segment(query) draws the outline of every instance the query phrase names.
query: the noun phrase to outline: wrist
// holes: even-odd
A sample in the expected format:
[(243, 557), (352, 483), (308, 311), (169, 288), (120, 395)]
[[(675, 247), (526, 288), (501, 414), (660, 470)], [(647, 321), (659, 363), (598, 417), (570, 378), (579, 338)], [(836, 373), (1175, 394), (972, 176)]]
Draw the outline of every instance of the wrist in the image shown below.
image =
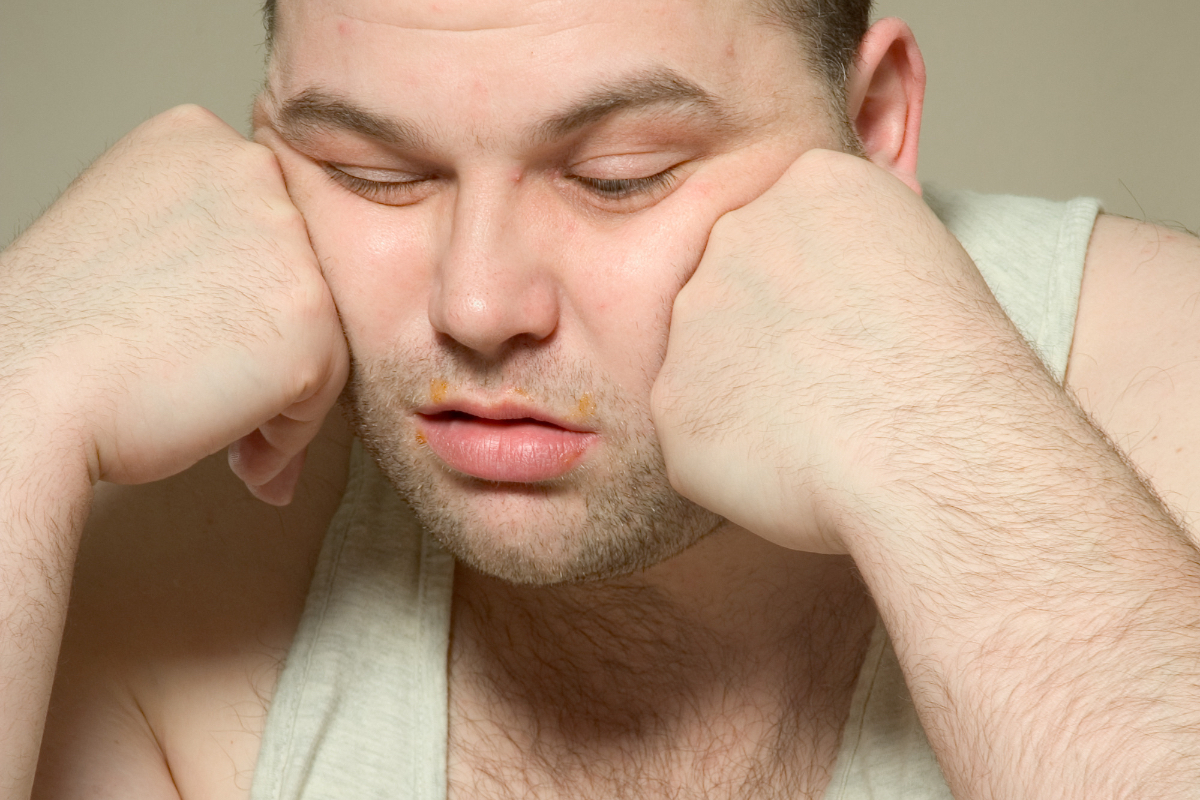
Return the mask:
[(6, 634), (0, 640), (0, 718), (5, 719), (5, 732), (0, 737), (0, 770), (15, 796), (28, 796), (52, 685), (70, 592), (75, 557), (93, 493), (85, 450), (67, 426), (56, 427), (38, 412), (35, 396), (7, 376), (1, 381), (6, 389), (0, 401), (0, 574), (5, 577), (0, 589), (0, 622)]
[[(1179, 575), (1163, 574), (1167, 564), (1196, 564), (1197, 557), (1180, 526), (1116, 448), (1051, 379), (1030, 390), (1029, 376), (1015, 375), (1010, 386), (979, 404), (964, 426), (947, 426), (889, 464), (903, 465), (869, 486), (859, 485), (841, 511), (839, 535), (887, 617), (888, 606), (895, 611), (888, 627), (896, 634), (975, 647), (988, 640), (999, 650), (1012, 633), (1019, 642), (1031, 628), (1060, 626), (1070, 618), (1100, 630), (1121, 623), (1132, 611), (1122, 605), (1122, 592), (1159, 589)], [(1176, 589), (1194, 594), (1190, 571)]]
[[(91, 486), (99, 479), (94, 447), (84, 427), (84, 415), (71, 408), (64, 399), (67, 387), (55, 384), (58, 375), (37, 374), (31, 369), (13, 368), (11, 363), (0, 363), (0, 380), (5, 386), (4, 396), (0, 400), (0, 472), (4, 477), (0, 492), (9, 501), (40, 506), (53, 504), (56, 500), (69, 503), (77, 499), (90, 500)], [(40, 494), (46, 494), (43, 503)]]
[(1004, 319), (996, 319), (1000, 326), (973, 324), (944, 331), (940, 338), (958, 343), (943, 354), (937, 366), (923, 362), (906, 376), (900, 367), (894, 376), (896, 398), (921, 398), (865, 415), (857, 435), (838, 461), (842, 468), (830, 483), (831, 523), (850, 550), (881, 547), (947, 549), (945, 530), (980, 525), (996, 529), (1025, 523), (1030, 508), (1043, 504), (1077, 506), (1079, 487), (1068, 487), (1068, 483), (1083, 483), (1094, 495), (1096, 474), (1127, 476), (1126, 464)]

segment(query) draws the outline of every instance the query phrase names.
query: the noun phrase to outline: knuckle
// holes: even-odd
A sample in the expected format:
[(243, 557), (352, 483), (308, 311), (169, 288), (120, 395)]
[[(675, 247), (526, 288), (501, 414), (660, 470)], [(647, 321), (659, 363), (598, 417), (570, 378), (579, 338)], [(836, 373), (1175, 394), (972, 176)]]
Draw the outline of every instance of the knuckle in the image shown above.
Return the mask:
[(275, 193), (256, 186), (253, 195), (239, 197), (239, 204), (247, 222), (264, 237), (263, 246), (278, 254), (281, 259), (297, 264), (316, 263), (309, 239), (307, 225), (301, 213), (283, 192)]
[(692, 346), (694, 337), (698, 329), (698, 324), (703, 324), (706, 309), (711, 307), (705, 303), (707, 291), (697, 281), (697, 286), (692, 286), (687, 293), (680, 292), (676, 297), (671, 313), (671, 325), (669, 333), (669, 346), (677, 356), (688, 353)]
[(857, 157), (841, 152), (818, 148), (814, 148), (805, 152), (793, 165), (793, 169), (803, 172), (809, 170), (823, 170), (836, 172), (852, 168), (853, 164), (861, 160)]
[(298, 270), (299, 274), (291, 293), (291, 304), (293, 311), (299, 315), (306, 324), (314, 322), (327, 322), (336, 316), (332, 297), (327, 285), (316, 268), (312, 267)]
[(224, 124), (216, 114), (196, 104), (181, 104), (170, 109), (159, 116), (177, 124), (200, 125)]
[(678, 493), (689, 498), (694, 496), (691, 472), (685, 468), (681, 469), (678, 465), (681, 459), (673, 459), (668, 456), (665, 465), (665, 473), (670, 486)]
[(271, 208), (276, 224), (285, 235), (302, 244), (306, 253), (312, 249), (309, 244), (307, 224), (301, 212), (287, 199), (282, 202), (271, 204)]
[(217, 132), (237, 134), (214, 113), (200, 106), (193, 104), (184, 104), (172, 108), (153, 117), (141, 126), (140, 130), (167, 135), (177, 135), (183, 133), (191, 133), (204, 132), (209, 134)]
[(845, 153), (825, 150), (810, 150), (796, 163), (800, 170), (799, 176), (804, 183), (835, 189), (842, 189), (869, 180), (873, 172), (872, 165), (865, 159)]
[(710, 246), (714, 241), (718, 243), (739, 238), (747, 232), (748, 222), (754, 213), (752, 208), (753, 203), (728, 212), (719, 217), (712, 227), (709, 239)]
[(738, 218), (741, 208), (725, 213), (715, 221), (710, 230), (705, 256), (710, 256), (713, 246), (729, 238), (738, 225)]
[(295, 402), (302, 402), (316, 395), (329, 384), (332, 370), (331, 360), (323, 354), (309, 353), (296, 366), (291, 373), (292, 381), (291, 395)]
[(726, 309), (738, 302), (739, 296), (716, 270), (707, 270), (703, 273), (698, 274), (682, 289), (677, 293), (672, 310), (672, 336), (682, 343), (689, 341), (695, 324), (704, 322), (715, 311)]
[(283, 191), (282, 171), (277, 158), (269, 148), (254, 142), (242, 139), (237, 144), (234, 161), (240, 174), (247, 180), (263, 185), (269, 185), (272, 189)]

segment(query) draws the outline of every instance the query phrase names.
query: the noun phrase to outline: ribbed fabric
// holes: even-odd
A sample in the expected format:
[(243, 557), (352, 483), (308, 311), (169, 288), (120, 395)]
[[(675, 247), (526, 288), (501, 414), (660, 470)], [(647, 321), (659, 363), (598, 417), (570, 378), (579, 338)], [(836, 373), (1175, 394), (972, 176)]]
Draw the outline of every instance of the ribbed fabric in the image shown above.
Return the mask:
[[(251, 793), (252, 800), (340, 800), (347, 798), (442, 800), (446, 797), (447, 669), (453, 561), (421, 528), (356, 442), (347, 492), (326, 537), (297, 634), (271, 704)], [(1092, 199), (1060, 203), (1021, 198), (927, 192), (926, 200), (964, 244), (1003, 307), (1060, 382), (1066, 370), (1086, 250), (1098, 208)], [(942, 800), (950, 796), (906, 690), (902, 674), (883, 627), (878, 625), (856, 687), (851, 710), (826, 800)]]
[(1100, 204), (1094, 199), (1082, 198), (1063, 203), (1020, 197), (984, 195), (962, 191), (945, 193), (926, 188), (925, 199), (969, 253), (1003, 309), (1060, 383), (1064, 378), (1074, 329), (1085, 256)]
[(352, 453), (348, 488), (323, 545), (300, 625), (272, 700), (251, 791), (253, 800), (356, 800), (402, 798), (442, 798), (446, 797), (447, 671), (453, 560), (419, 525), (356, 440)]

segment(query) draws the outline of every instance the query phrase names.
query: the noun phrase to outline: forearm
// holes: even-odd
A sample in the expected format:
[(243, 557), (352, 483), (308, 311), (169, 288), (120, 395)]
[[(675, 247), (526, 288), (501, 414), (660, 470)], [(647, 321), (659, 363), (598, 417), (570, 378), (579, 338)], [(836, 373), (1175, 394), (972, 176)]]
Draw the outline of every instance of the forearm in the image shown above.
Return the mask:
[(961, 429), (945, 431), (964, 444), (939, 448), (916, 480), (922, 448), (914, 445), (913, 478), (889, 481), (887, 511), (849, 529), (845, 540), (880, 606), (931, 741), (956, 796), (976, 798), (1192, 797), (1200, 783), (1200, 567), (1197, 556), (1171, 517), (1107, 441), (1036, 368), (1025, 365), (990, 378), (1011, 382), (990, 396), (1021, 398), (1013, 403), (979, 403), (957, 415), (977, 428), (974, 438)]
[(960, 798), (1192, 797), (1200, 783), (1200, 569), (1195, 551), (1152, 494), (1044, 370), (997, 303), (966, 252), (914, 194), (887, 174), (846, 155), (809, 151), (769, 191), (714, 224), (701, 264), (673, 304), (669, 346), (651, 398), (655, 424), (673, 486), (694, 501), (766, 539), (792, 549), (850, 553), (882, 612), (919, 711), (951, 785)]
[(0, 730), (0, 799), (27, 798), (31, 789), (69, 596), (74, 557), (92, 493), (86, 462), (43, 438), (39, 442), (27, 425), (23, 431), (13, 417), (2, 417), (0, 424), (0, 553), (0, 631), (0, 718), (5, 724)]
[[(28, 798), (32, 786), (66, 612), (74, 548), (60, 543), (77, 539), (75, 533), (84, 518), (86, 503), (70, 506), (57, 502), (53, 508), (37, 510), (4, 505), (4, 550), (0, 555), (0, 568), (7, 577), (0, 591), (0, 623), (5, 631), (0, 646), (0, 718), (5, 720), (0, 746), (0, 796), (6, 800)], [(47, 539), (59, 539), (53, 547), (45, 544)]]
[(30, 796), (68, 602), (75, 555), (92, 496), (92, 471), (82, 439), (73, 433), (76, 416), (63, 409), (62, 398), (79, 391), (79, 383), (54, 374), (53, 365), (58, 363), (53, 344), (64, 328), (47, 320), (45, 299), (29, 290), (42, 272), (24, 245), (28, 236), (0, 255), (0, 432), (0, 590), (0, 742), (0, 800)]

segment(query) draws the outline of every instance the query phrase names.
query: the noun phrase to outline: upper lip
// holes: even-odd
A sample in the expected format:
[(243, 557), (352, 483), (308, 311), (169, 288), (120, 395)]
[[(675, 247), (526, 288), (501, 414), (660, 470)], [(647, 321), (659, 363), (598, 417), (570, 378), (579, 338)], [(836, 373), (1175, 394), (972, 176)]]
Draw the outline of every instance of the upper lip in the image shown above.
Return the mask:
[(489, 420), (509, 420), (528, 419), (556, 426), (572, 432), (591, 433), (596, 429), (549, 414), (543, 410), (527, 404), (507, 399), (496, 402), (476, 401), (464, 399), (453, 399), (434, 404), (425, 405), (416, 409), (417, 414), (428, 417), (448, 413), (459, 413)]

